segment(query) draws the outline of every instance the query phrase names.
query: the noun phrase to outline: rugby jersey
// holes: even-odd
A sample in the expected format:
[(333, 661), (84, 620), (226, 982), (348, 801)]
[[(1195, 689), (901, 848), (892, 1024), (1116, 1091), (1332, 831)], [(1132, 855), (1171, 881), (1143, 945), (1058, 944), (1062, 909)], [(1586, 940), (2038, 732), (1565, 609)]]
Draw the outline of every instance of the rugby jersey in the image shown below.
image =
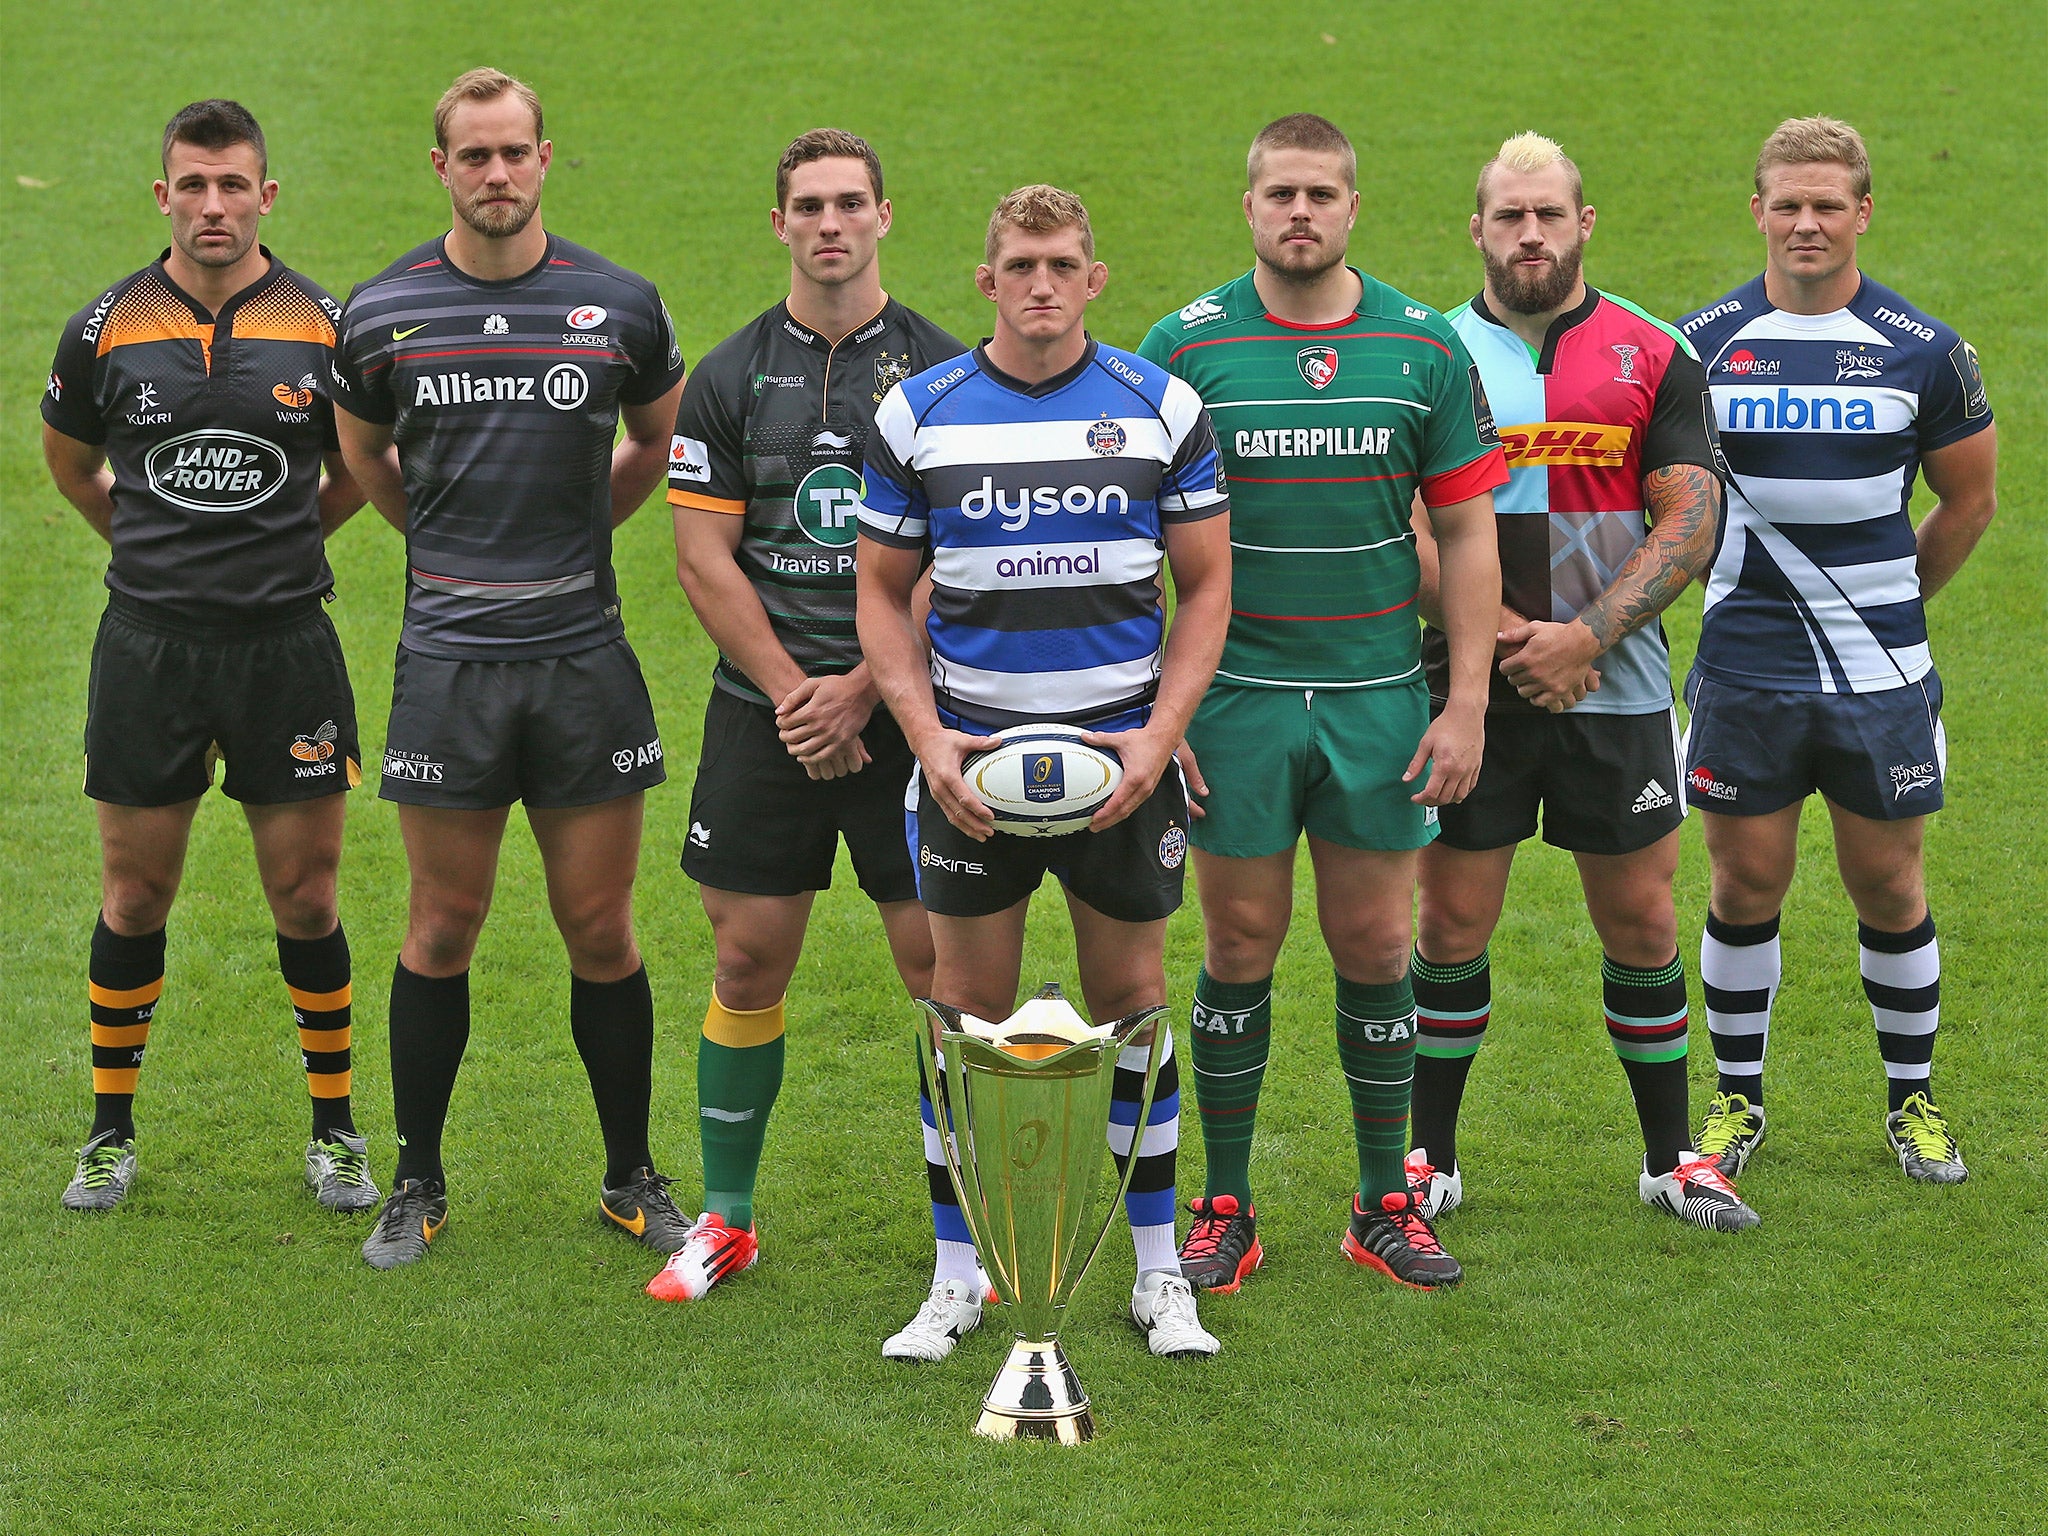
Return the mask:
[(1451, 505), (1507, 482), (1507, 475), (1479, 374), (1459, 337), (1442, 316), (1353, 268), (1363, 287), (1355, 314), (1332, 324), (1304, 327), (1269, 315), (1250, 273), (1208, 293), (1153, 326), (1139, 353), (1189, 383), (1214, 415), (1233, 503), (1231, 619), (1217, 685), (1344, 688), (1413, 683), (1422, 671), (1415, 600), (1420, 576), (1409, 512), (1418, 490), (1429, 505)]
[(328, 293), (262, 250), (269, 271), (211, 313), (173, 282), (162, 257), (115, 285), (65, 324), (42, 401), (42, 417), (57, 433), (105, 448), (113, 482), (112, 549), (105, 580), (109, 589), (201, 624), (255, 622), (326, 593), (333, 587), (317, 511), (322, 454), (337, 449), (329, 392), (329, 369), (341, 308)]
[[(1680, 333), (1627, 301), (1589, 288), (1583, 302), (1551, 322), (1540, 349), (1532, 348), (1491, 311), (1482, 292), (1447, 316), (1471, 351), (1498, 422), (1511, 479), (1494, 497), (1504, 603), (1529, 619), (1569, 623), (1604, 591), (1647, 535), (1643, 478), (1675, 464), (1693, 464), (1719, 475), (1704, 370)], [(1636, 714), (1662, 711), (1672, 704), (1668, 643), (1659, 620), (1624, 636), (1598, 660), (1602, 686), (1573, 708), (1579, 713)], [(1423, 647), (1433, 697), (1448, 696), (1449, 648), (1444, 632), (1428, 627)], [(1491, 677), (1489, 712), (1537, 713), (1495, 667)]]
[(935, 702), (958, 722), (988, 729), (1035, 721), (1114, 726), (1137, 722), (1156, 694), (1164, 632), (1161, 590), (1165, 524), (1204, 520), (1229, 511), (1210, 418), (1191, 388), (1158, 365), (1091, 340), (1075, 366), (1033, 385), (1001, 373), (980, 348), (894, 386), (878, 409), (867, 449), (859, 535), (891, 547), (931, 551), (933, 584), (928, 630)]
[(1724, 526), (1709, 581), (1695, 669), (1716, 681), (1770, 691), (1876, 692), (1917, 683), (1931, 667), (1908, 504), (1922, 455), (1982, 431), (1993, 419), (1973, 348), (1948, 327), (1865, 275), (1847, 307), (1824, 315), (1791, 314), (1773, 307), (1761, 276), (1686, 318), (1681, 328), (1703, 358), (1732, 482)]
[[(958, 340), (892, 298), (874, 318), (833, 344), (795, 320), (782, 301), (714, 348), (692, 373), (680, 404), (670, 455), (668, 502), (743, 519), (736, 559), (762, 603), (777, 641), (806, 676), (850, 672), (863, 659), (855, 630), (854, 570), (861, 467), (876, 408), (894, 384), (967, 350)], [(728, 657), (719, 657), (714, 685), (758, 703), (768, 700)]]
[(509, 660), (556, 656), (601, 644), (624, 634), (611, 560), (610, 464), (621, 403), (644, 404), (662, 397), (683, 375), (683, 359), (666, 311), (650, 281), (552, 234), (543, 259), (527, 273), (500, 282), (472, 278), (447, 259), (442, 238), (416, 248), (354, 290), (343, 319), (333, 378), (337, 405), (363, 420), (391, 425), (406, 485), (409, 582), (401, 645), (416, 652), (445, 658)]

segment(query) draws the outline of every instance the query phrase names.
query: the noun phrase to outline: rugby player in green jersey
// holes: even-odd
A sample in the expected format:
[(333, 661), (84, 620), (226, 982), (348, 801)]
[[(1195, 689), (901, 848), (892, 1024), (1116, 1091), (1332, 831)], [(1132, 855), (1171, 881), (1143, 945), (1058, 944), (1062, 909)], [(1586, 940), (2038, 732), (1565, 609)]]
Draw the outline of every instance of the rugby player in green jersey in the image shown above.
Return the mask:
[[(1408, 968), (1417, 851), (1435, 835), (1436, 807), (1464, 799), (1477, 778), (1500, 592), (1491, 491), (1509, 478), (1475, 366), (1447, 320), (1344, 262), (1359, 203), (1355, 155), (1345, 135), (1322, 117), (1297, 113), (1266, 125), (1251, 145), (1244, 207), (1257, 259), (1252, 271), (1197, 298), (1154, 327), (1139, 350), (1193, 385), (1214, 417), (1234, 502), (1232, 620), (1221, 666), (1189, 729), (1185, 768), (1202, 805), (1193, 838), (1206, 941), (1190, 1030), (1209, 1180), (1180, 1254), (1187, 1277), (1208, 1289), (1233, 1290), (1262, 1259), (1248, 1179), (1253, 1122), (1270, 1043), (1272, 971), (1291, 916), (1295, 846), (1307, 831), (1322, 933), (1335, 965), (1337, 1046), (1351, 1097), (1360, 1181), (1342, 1251), (1402, 1283), (1427, 1288), (1458, 1283), (1462, 1271), (1438, 1244), (1402, 1173), (1416, 1032)], [(1418, 642), (1418, 559), (1408, 517), (1419, 495), (1441, 552), (1443, 617), (1450, 644), (1450, 700), (1432, 723)]]

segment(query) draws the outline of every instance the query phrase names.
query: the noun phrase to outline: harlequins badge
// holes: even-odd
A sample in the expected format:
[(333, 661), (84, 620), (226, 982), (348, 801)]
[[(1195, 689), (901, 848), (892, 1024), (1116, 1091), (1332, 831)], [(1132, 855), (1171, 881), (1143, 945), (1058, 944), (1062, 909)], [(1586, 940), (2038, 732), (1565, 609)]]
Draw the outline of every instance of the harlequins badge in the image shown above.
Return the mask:
[(1334, 348), (1327, 346), (1314, 346), (1301, 349), (1297, 354), (1297, 365), (1304, 380), (1315, 390), (1321, 391), (1333, 381), (1339, 370), (1339, 355)]
[(1088, 447), (1097, 455), (1107, 457), (1121, 454), (1127, 445), (1127, 435), (1123, 427), (1105, 414), (1103, 418), (1090, 425), (1087, 436)]
[(874, 371), (875, 388), (873, 394), (873, 401), (878, 405), (891, 388), (908, 378), (911, 370), (908, 352), (896, 356), (883, 351), (877, 355)]

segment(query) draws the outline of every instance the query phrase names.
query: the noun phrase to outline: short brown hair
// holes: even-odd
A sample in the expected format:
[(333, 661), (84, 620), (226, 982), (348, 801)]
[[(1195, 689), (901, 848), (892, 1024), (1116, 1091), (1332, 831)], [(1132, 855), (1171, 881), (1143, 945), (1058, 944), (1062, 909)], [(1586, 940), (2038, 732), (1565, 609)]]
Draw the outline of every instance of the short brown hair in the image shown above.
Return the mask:
[(1320, 153), (1335, 153), (1341, 155), (1346, 183), (1355, 191), (1357, 180), (1357, 159), (1352, 145), (1343, 132), (1327, 119), (1312, 113), (1294, 113), (1277, 119), (1263, 127), (1251, 143), (1247, 158), (1247, 184), (1255, 182), (1260, 161), (1266, 152), (1277, 149), (1299, 149)]
[(167, 173), (169, 152), (176, 142), (208, 150), (219, 150), (246, 143), (256, 151), (262, 175), (267, 175), (267, 151), (262, 130), (253, 115), (237, 101), (215, 98), (191, 103), (175, 114), (166, 125), (162, 136), (161, 157)]
[(776, 202), (778, 209), (786, 204), (790, 176), (799, 166), (826, 158), (848, 158), (860, 160), (866, 168), (875, 200), (879, 203), (884, 197), (883, 171), (878, 155), (866, 140), (848, 131), (835, 128), (818, 128), (799, 135), (785, 150), (778, 164), (776, 175)]
[(1095, 250), (1091, 223), (1085, 206), (1077, 195), (1047, 184), (1030, 184), (1014, 190), (999, 201), (990, 217), (985, 242), (985, 261), (991, 265), (995, 262), (1001, 234), (1007, 227), (1033, 234), (1044, 234), (1065, 228), (1075, 228), (1079, 232), (1085, 256), (1092, 262)]
[(448, 146), (448, 129), (454, 111), (464, 102), (488, 102), (508, 93), (519, 98), (533, 114), (536, 144), (544, 139), (542, 108), (537, 93), (528, 84), (496, 68), (486, 66), (470, 70), (461, 75), (444, 91), (435, 108), (434, 129), (438, 147), (445, 153)]
[(1762, 195), (1765, 170), (1771, 166), (1825, 163), (1838, 163), (1850, 171), (1857, 199), (1870, 195), (1871, 177), (1867, 150), (1861, 135), (1844, 121), (1824, 115), (1782, 121), (1764, 142), (1756, 159), (1755, 190)]
[(1496, 166), (1524, 174), (1531, 174), (1561, 165), (1566, 175), (1576, 211), (1584, 208), (1583, 182), (1578, 167), (1555, 141), (1533, 131), (1525, 131), (1504, 141), (1495, 155), (1480, 169), (1476, 189), (1476, 211), (1483, 216), (1486, 206), (1487, 183), (1490, 174)]

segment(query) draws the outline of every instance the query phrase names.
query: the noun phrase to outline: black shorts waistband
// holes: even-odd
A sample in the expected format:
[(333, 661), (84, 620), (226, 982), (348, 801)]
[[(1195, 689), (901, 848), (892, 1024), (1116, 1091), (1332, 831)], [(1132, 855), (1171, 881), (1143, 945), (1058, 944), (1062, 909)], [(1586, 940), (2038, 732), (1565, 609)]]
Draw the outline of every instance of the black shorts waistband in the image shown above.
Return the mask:
[(167, 637), (193, 639), (238, 639), (272, 634), (301, 627), (322, 617), (323, 598), (312, 596), (241, 613), (234, 610), (219, 610), (209, 616), (201, 617), (109, 589), (107, 611), (128, 626)]

